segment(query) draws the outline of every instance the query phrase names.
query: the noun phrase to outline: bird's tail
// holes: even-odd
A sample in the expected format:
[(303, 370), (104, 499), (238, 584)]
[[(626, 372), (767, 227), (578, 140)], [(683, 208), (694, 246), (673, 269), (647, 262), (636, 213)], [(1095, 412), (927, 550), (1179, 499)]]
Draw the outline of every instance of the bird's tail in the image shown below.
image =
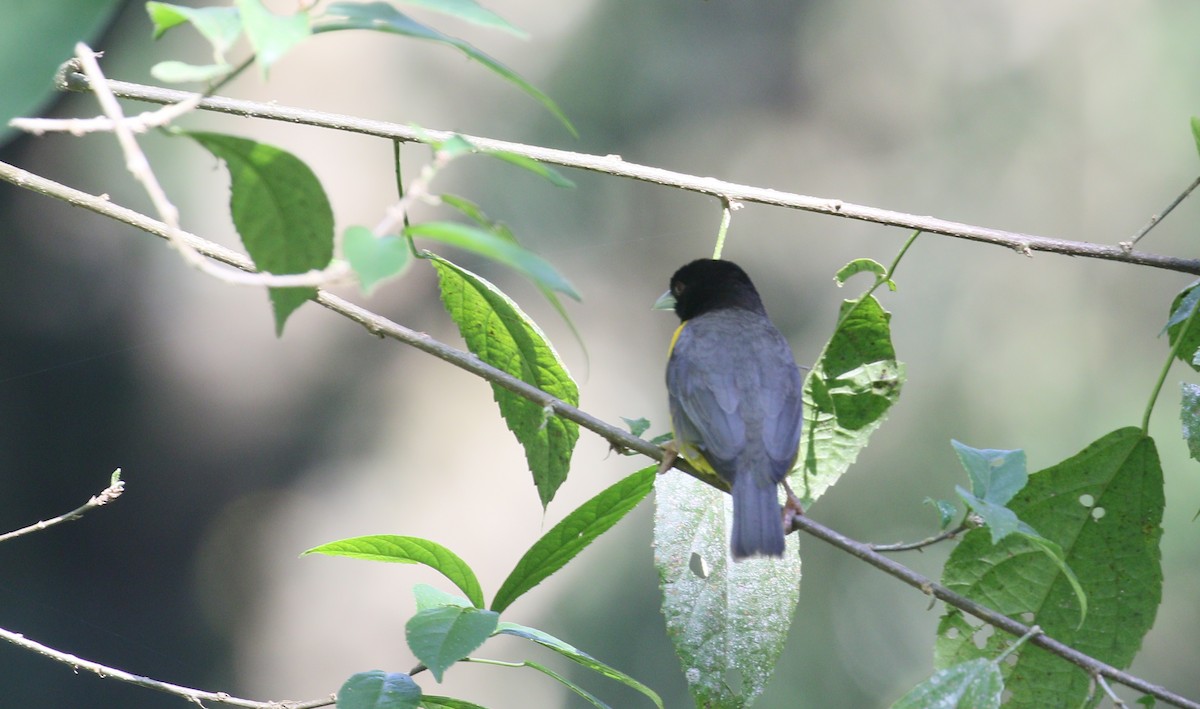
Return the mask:
[(783, 554), (785, 543), (781, 512), (777, 494), (778, 486), (774, 484), (762, 486), (751, 475), (744, 473), (736, 477), (732, 487), (733, 509), (733, 526), (731, 538), (731, 551), (735, 560), (757, 555), (779, 557)]

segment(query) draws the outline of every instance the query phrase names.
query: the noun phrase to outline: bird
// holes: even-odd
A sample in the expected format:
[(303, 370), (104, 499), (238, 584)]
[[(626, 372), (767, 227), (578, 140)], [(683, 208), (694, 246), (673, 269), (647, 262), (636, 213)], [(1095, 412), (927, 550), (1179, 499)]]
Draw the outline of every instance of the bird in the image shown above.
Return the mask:
[[(797, 457), (802, 425), (802, 380), (791, 347), (768, 316), (761, 298), (746, 272), (732, 261), (700, 258), (679, 268), (670, 279), (668, 291), (656, 302), (655, 309), (673, 309), (681, 322), (669, 342), (666, 383), (674, 440), (673, 451), (701, 470), (718, 475), (730, 485), (734, 505), (730, 549), (734, 561), (756, 556), (781, 557), (785, 547), (784, 518), (778, 499), (778, 485), (784, 483)], [(799, 507), (789, 488), (788, 499)]]

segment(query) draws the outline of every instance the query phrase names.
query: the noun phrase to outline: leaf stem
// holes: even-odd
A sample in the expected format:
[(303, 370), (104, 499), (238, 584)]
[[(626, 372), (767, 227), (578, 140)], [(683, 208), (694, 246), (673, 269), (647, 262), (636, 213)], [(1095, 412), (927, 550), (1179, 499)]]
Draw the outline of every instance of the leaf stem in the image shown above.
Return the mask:
[(1200, 306), (1193, 308), (1187, 319), (1179, 330), (1168, 356), (1160, 372), (1143, 415), (1141, 428), (1144, 435), (1148, 434), (1149, 421), (1157, 399), (1163, 387), (1168, 373), (1174, 362), (1185, 339), (1195, 320)]
[(720, 225), (718, 230), (717, 239), (712, 259), (720, 259), (722, 254), (727, 232), (731, 222), (732, 215), (732, 211), (740, 207), (741, 205), (734, 203), (727, 197), (721, 195), (722, 209), (722, 216)]

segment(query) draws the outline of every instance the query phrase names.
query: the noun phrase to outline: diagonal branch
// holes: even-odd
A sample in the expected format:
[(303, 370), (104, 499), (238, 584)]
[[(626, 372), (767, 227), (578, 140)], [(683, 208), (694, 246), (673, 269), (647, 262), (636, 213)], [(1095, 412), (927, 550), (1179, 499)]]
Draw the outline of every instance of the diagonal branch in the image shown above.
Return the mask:
[[(752, 202), (819, 213), (1004, 246), (1028, 256), (1036, 251), (1122, 262), (1200, 275), (1200, 261), (1130, 250), (1119, 246), (1067, 240), (1007, 231), (855, 204), (836, 199), (821, 198), (734, 183), (627, 162), (617, 155), (600, 156), (471, 136), (463, 136), (481, 149), (511, 152), (550, 164), (575, 168), (664, 185), (713, 196), (725, 202)], [(199, 101), (199, 108), (229, 114), (323, 127), (407, 142), (443, 141), (455, 134), (447, 131), (421, 130), (405, 125), (344, 115), (222, 97), (209, 97)], [(126, 82), (108, 80), (107, 85), (117, 97), (166, 104), (193, 99), (197, 94)], [(89, 80), (68, 62), (60, 71), (56, 84), (64, 90), (91, 91)]]
[[(660, 462), (663, 457), (663, 449), (606, 422), (484, 362), (474, 355), (447, 345), (423, 333), (414, 331), (335, 295), (320, 290), (315, 300), (324, 307), (361, 325), (370, 333), (412, 346), (537, 403), (560, 417), (573, 421), (610, 442), (615, 448), (634, 451)], [(805, 516), (796, 516), (791, 526), (849, 553), (913, 587), (1017, 637), (1029, 634), (1030, 628), (959, 594), (876, 552), (868, 545), (849, 538)], [(83, 207), (164, 238), (168, 238), (167, 225), (107, 201), (0, 162), (0, 179)], [(1037, 634), (1029, 641), (1078, 666), (1091, 675), (1108, 678), (1156, 698), (1167, 704), (1188, 709), (1200, 709), (1200, 704), (1093, 658), (1045, 635)], [(200, 253), (240, 269), (254, 270), (250, 259), (186, 231), (176, 234)], [(711, 480), (681, 466), (676, 466), (711, 485)], [(0, 637), (12, 640), (0, 632)]]

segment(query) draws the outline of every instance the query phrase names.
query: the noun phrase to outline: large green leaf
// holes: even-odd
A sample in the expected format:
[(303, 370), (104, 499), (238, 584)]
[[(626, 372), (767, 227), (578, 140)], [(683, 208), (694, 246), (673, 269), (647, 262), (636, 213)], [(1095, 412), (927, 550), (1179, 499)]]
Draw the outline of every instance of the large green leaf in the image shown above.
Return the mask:
[(392, 535), (371, 535), (345, 539), (320, 545), (305, 551), (301, 555), (318, 554), (386, 562), (425, 565), (441, 573), (461, 590), (476, 607), (483, 608), (484, 602), (481, 587), (471, 567), (461, 558), (442, 545), (422, 538)]
[(905, 378), (903, 365), (896, 360), (890, 333), (890, 315), (873, 296), (860, 300), (848, 300), (842, 304), (840, 323), (826, 347), (823, 355), (806, 378), (804, 389), (805, 420), (798, 463), (788, 479), (792, 487), (807, 505), (820, 497), (851, 465), (868, 442), (870, 436), (883, 422), (889, 409), (898, 399), (901, 386)]
[(565, 565), (598, 537), (612, 527), (639, 503), (652, 489), (657, 469), (655, 464), (632, 474), (593, 497), (571, 513), (538, 540), (523, 556), (501, 586), (491, 605), (492, 610), (502, 612), (518, 598)]
[[(274, 274), (294, 274), (324, 268), (332, 261), (334, 228), (332, 211), (324, 190), (312, 170), (300, 159), (277, 147), (234, 136), (204, 132), (183, 132), (226, 163), (231, 179), (230, 207), (234, 224), (251, 258), (260, 270)], [(270, 298), (273, 305), (277, 333), (281, 335), (288, 316), (317, 293), (313, 287), (270, 288)]]
[[(785, 643), (798, 599), (801, 565), (796, 534), (789, 535), (782, 559), (754, 558), (732, 564), (727, 543), (732, 520), (732, 497), (690, 477), (675, 472), (658, 477), (654, 531), (655, 563), (659, 573), (667, 628), (697, 707), (746, 707), (759, 695), (770, 678)], [(731, 685), (727, 678), (740, 674), (740, 686)]]
[[(994, 546), (986, 529), (976, 529), (966, 534), (945, 565), (943, 582), (947, 587), (1006, 615), (1040, 626), (1048, 635), (1102, 661), (1123, 669), (1128, 666), (1153, 622), (1161, 597), (1162, 581), (1159, 546), (1163, 505), (1162, 472), (1154, 443), (1138, 428), (1123, 428), (1106, 435), (1071, 458), (1029, 477), (1029, 482), (1008, 505), (1023, 520), (1060, 547), (1070, 568), (1074, 570), (1090, 604), (1086, 620), (1080, 625), (1078, 604), (1070, 581), (1054, 561), (1021, 535), (1012, 535)], [(1028, 644), (1017, 650), (1015, 665), (1004, 664), (1011, 707), (1079, 706), (1087, 695), (1090, 679), (1083, 671), (1044, 650)], [(940, 621), (935, 664), (942, 669), (975, 658), (996, 656), (1010, 639), (951, 608)]]
[[(487, 363), (572, 405), (578, 405), (578, 389), (556, 352), (540, 330), (516, 304), (488, 281), (440, 257), (431, 256), (430, 260), (438, 274), (443, 303), (458, 327), (470, 351)], [(574, 446), (578, 438), (578, 424), (556, 416), (539, 405), (493, 383), (493, 393), (506, 424), (522, 445), (543, 506), (548, 505), (567, 475)]]
[(548, 110), (574, 135), (575, 129), (554, 101), (511, 69), (465, 41), (445, 34), (438, 30), (418, 22), (397, 10), (387, 2), (374, 2), (356, 3), (342, 2), (331, 4), (314, 24), (313, 31), (320, 32), (361, 29), (387, 32), (440, 43), (453, 47), (513, 84), (543, 105)]

